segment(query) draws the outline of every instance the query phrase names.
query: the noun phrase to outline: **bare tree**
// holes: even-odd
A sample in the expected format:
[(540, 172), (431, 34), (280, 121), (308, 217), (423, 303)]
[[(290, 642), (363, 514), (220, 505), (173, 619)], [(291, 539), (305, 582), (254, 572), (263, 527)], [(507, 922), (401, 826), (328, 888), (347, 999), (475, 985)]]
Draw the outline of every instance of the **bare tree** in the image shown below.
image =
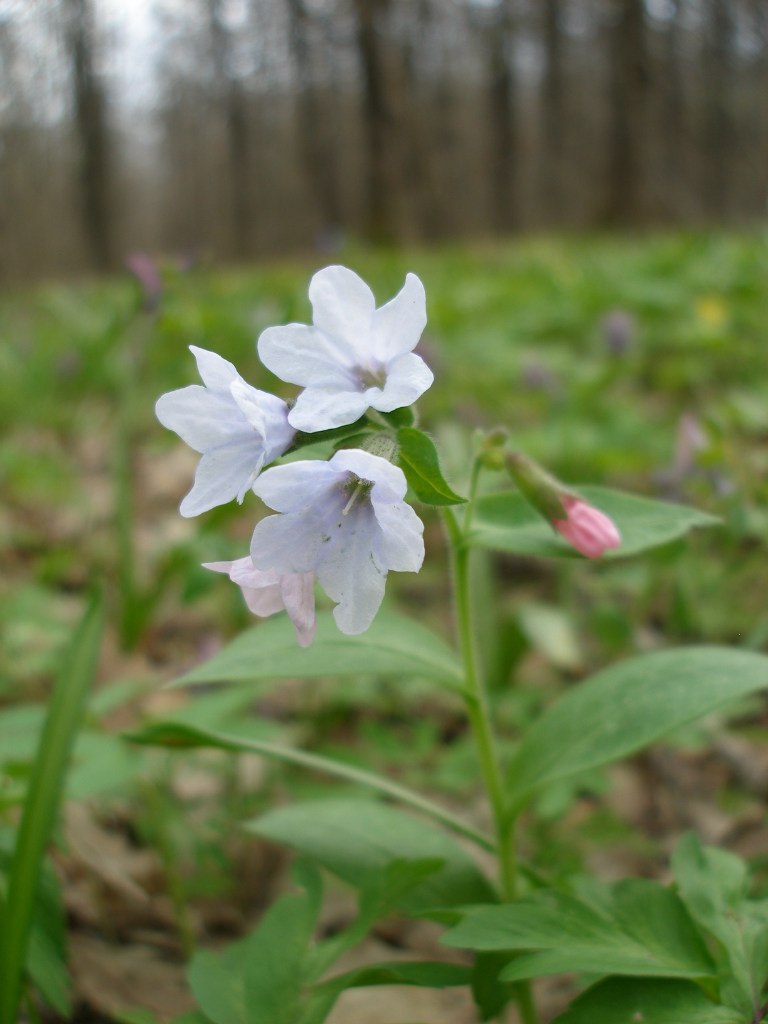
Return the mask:
[(231, 35), (225, 23), (223, 5), (224, 0), (206, 0), (212, 64), (216, 97), (224, 119), (227, 151), (228, 189), (231, 240), (234, 255), (241, 258), (250, 254), (252, 239), (252, 223), (250, 191), (253, 186), (246, 103), (246, 95), (234, 65)]
[[(313, 50), (310, 37), (313, 26), (313, 16), (308, 11), (304, 0), (287, 0), (289, 40), (298, 87), (296, 101), (298, 136), (304, 164), (305, 179), (314, 197), (315, 205), (323, 227), (338, 227), (343, 221), (342, 208), (334, 149), (328, 138), (329, 111), (325, 108), (314, 65)], [(325, 30), (325, 56), (330, 54), (329, 24), (326, 16), (314, 15), (315, 26)], [(322, 70), (327, 78), (330, 72), (331, 61), (327, 60)]]
[(562, 213), (563, 185), (564, 166), (567, 158), (566, 143), (567, 122), (565, 107), (564, 44), (562, 0), (543, 0), (543, 39), (545, 55), (545, 64), (542, 82), (543, 186), (545, 201), (554, 221), (558, 221)]
[(366, 174), (365, 229), (369, 237), (381, 240), (394, 239), (408, 234), (410, 227), (404, 205), (405, 155), (404, 131), (406, 120), (405, 73), (401, 57), (386, 30), (391, 10), (391, 0), (353, 0), (356, 23), (356, 42), (362, 82), (362, 103), (366, 144)]
[(516, 78), (513, 60), (513, 50), (515, 30), (515, 15), (512, 0), (500, 0), (494, 21), (489, 24), (486, 36), (490, 121), (492, 136), (490, 177), (491, 175), (495, 225), (504, 232), (516, 226), (518, 217), (517, 202), (518, 130), (516, 92)]
[(646, 211), (645, 178), (646, 167), (644, 141), (647, 125), (647, 104), (650, 84), (644, 0), (609, 0), (612, 18), (609, 53), (611, 68), (610, 125), (608, 139), (608, 177), (603, 218), (610, 222), (635, 222), (641, 219)]
[(94, 12), (91, 0), (64, 0), (66, 49), (71, 71), (74, 124), (79, 149), (77, 190), (84, 234), (91, 264), (100, 269), (110, 267), (114, 259), (111, 225), (110, 194), (110, 158), (105, 96), (102, 83), (97, 73), (95, 60), (96, 32)]
[(703, 184), (703, 198), (707, 214), (716, 218), (726, 217), (730, 208), (729, 175), (735, 141), (735, 127), (732, 106), (732, 98), (735, 27), (731, 0), (707, 0), (704, 40), (703, 66), (705, 70), (705, 94)]

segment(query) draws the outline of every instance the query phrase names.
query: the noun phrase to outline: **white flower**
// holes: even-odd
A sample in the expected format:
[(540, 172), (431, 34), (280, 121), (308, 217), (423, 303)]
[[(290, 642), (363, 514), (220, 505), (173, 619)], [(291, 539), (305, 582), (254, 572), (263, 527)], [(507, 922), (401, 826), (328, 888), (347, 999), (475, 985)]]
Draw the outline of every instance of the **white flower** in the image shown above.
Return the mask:
[(288, 423), (288, 407), (280, 398), (251, 387), (241, 378), (232, 364), (213, 352), (190, 345), (205, 386), (193, 385), (162, 395), (156, 404), (156, 415), (162, 424), (175, 432), (192, 448), (202, 454), (192, 489), (181, 502), (180, 511), (183, 516), (194, 516), (236, 498), (240, 502), (262, 468), (283, 454), (292, 443), (296, 431)]
[(343, 266), (330, 266), (313, 275), (308, 294), (313, 308), (314, 326), (294, 324), (266, 329), (259, 338), (258, 351), (263, 364), (281, 379), (304, 387), (289, 415), (289, 421), (298, 431), (315, 432), (355, 422), (369, 407), (384, 413), (414, 403), (433, 382), (433, 375), (422, 359), (413, 352), (427, 321), (424, 287), (417, 276), (409, 273), (401, 291), (389, 302), (377, 310), (372, 291), (358, 275)]
[(263, 571), (255, 568), (249, 555), (234, 561), (203, 563), (204, 568), (227, 574), (231, 580), (240, 587), (249, 610), (257, 616), (266, 617), (285, 609), (293, 623), (299, 645), (303, 647), (309, 646), (315, 638), (316, 628), (314, 593), (314, 574), (310, 572), (298, 574), (290, 573), (282, 575), (273, 570)]
[(334, 614), (339, 629), (348, 635), (366, 631), (382, 602), (387, 571), (419, 571), (424, 558), (423, 525), (413, 509), (403, 501), (407, 489), (403, 471), (382, 458), (361, 450), (351, 449), (337, 452), (330, 461), (303, 461), (274, 467), (263, 474), (253, 488), (266, 504), (281, 514), (267, 517), (256, 525), (251, 544), (251, 556), (255, 567), (284, 574), (314, 572), (322, 587), (337, 605)]

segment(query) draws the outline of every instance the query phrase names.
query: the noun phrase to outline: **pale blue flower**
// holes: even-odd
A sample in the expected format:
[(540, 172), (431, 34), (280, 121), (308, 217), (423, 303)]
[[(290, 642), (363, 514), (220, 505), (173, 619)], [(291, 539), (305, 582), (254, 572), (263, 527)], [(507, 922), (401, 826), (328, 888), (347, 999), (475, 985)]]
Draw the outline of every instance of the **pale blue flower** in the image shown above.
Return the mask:
[(339, 450), (329, 461), (300, 461), (268, 469), (255, 483), (252, 490), (271, 508), (280, 513), (259, 521), (254, 531), (251, 546), (252, 563), (260, 570), (273, 570), (280, 574), (314, 572), (320, 585), (337, 605), (334, 614), (339, 629), (346, 634), (360, 634), (368, 628), (382, 601), (388, 570), (418, 572), (424, 559), (423, 524), (404, 499), (407, 487), (403, 471), (380, 457), (359, 449)]
[(423, 285), (416, 275), (408, 274), (402, 290), (389, 302), (377, 310), (372, 291), (358, 275), (343, 266), (330, 266), (313, 275), (309, 290), (314, 320), (313, 326), (297, 324), (267, 328), (258, 339), (258, 352), (263, 364), (281, 379), (304, 387), (289, 415), (289, 422), (299, 431), (316, 432), (354, 422), (370, 408), (384, 413), (413, 404), (433, 383), (433, 375), (422, 359), (413, 352), (426, 324), (426, 303)]
[(156, 405), (156, 415), (162, 424), (175, 432), (192, 448), (202, 454), (196, 473), (193, 487), (183, 500), (180, 509), (182, 516), (194, 516), (234, 499), (240, 502), (263, 468), (282, 455), (293, 442), (295, 430), (288, 422), (288, 407), (280, 398), (251, 387), (242, 379), (233, 365), (215, 353), (191, 345), (204, 386), (193, 385), (162, 395)]

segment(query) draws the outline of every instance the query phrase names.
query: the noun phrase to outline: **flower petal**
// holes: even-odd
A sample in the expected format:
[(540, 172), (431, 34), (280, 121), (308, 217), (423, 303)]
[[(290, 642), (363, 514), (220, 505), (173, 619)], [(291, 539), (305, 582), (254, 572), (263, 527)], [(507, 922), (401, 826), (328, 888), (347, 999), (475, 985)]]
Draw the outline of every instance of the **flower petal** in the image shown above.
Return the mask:
[(297, 574), (287, 574), (281, 577), (280, 585), (284, 606), (294, 626), (299, 645), (305, 647), (310, 646), (315, 637), (316, 631), (315, 601), (314, 594), (314, 572)]
[(181, 504), (180, 511), (184, 517), (193, 517), (236, 498), (241, 501), (244, 494), (263, 466), (263, 448), (257, 436), (252, 431), (247, 434), (237, 436), (228, 443), (203, 454), (196, 471), (194, 485)]
[(367, 351), (375, 310), (375, 299), (370, 287), (356, 274), (344, 266), (333, 265), (325, 268), (314, 275), (309, 288), (309, 297), (312, 304), (315, 327), (343, 344), (352, 362), (356, 362), (356, 355)]
[(346, 344), (309, 326), (301, 324), (290, 324), (267, 328), (258, 339), (257, 348), (260, 359), (269, 370), (282, 380), (302, 386), (338, 387), (344, 389), (354, 385), (354, 378), (350, 371), (357, 361), (356, 353)]
[(313, 508), (298, 512), (280, 514), (266, 517), (257, 523), (252, 536), (250, 553), (254, 564), (259, 569), (276, 570), (282, 575), (289, 573), (307, 573), (315, 568), (324, 545), (330, 542), (331, 536), (319, 511)]
[(199, 374), (205, 385), (213, 391), (228, 391), (232, 381), (239, 378), (239, 374), (233, 364), (214, 352), (194, 346), (189, 347), (196, 360)]
[(331, 599), (338, 603), (333, 615), (338, 626), (344, 634), (354, 635), (364, 632), (370, 625), (383, 599), (387, 572), (375, 562), (372, 548), (374, 537), (380, 532), (371, 505), (359, 504), (338, 525), (338, 529), (327, 546), (317, 569), (318, 580)]
[(381, 530), (374, 542), (374, 553), (380, 565), (388, 570), (418, 572), (422, 567), (425, 551), (423, 537), (424, 525), (412, 507), (403, 501), (396, 504), (378, 505), (374, 504), (374, 511)]
[(268, 506), (278, 512), (291, 513), (315, 506), (325, 490), (332, 487), (337, 483), (340, 473), (329, 462), (306, 460), (273, 467), (262, 474), (253, 486), (253, 491)]
[(387, 379), (379, 397), (372, 398), (370, 403), (373, 408), (382, 412), (389, 412), (395, 409), (410, 405), (420, 397), (433, 383), (434, 375), (422, 358), (414, 353), (406, 353), (393, 360), (387, 368)]
[(373, 323), (373, 350), (377, 358), (384, 362), (388, 362), (396, 357), (409, 352), (416, 346), (426, 325), (427, 320), (425, 291), (422, 282), (414, 273), (408, 273), (403, 288), (395, 297), (375, 312)]
[(407, 492), (407, 483), (403, 470), (381, 457), (360, 449), (342, 449), (333, 456), (329, 463), (335, 470), (352, 472), (361, 479), (369, 480), (374, 483), (371, 493), (371, 499), (375, 504), (379, 502), (401, 502)]
[(355, 422), (368, 409), (368, 401), (363, 392), (312, 387), (305, 390), (298, 397), (295, 404), (288, 417), (289, 423), (298, 430), (311, 433), (336, 427)]
[(178, 434), (190, 447), (199, 452), (226, 443), (234, 434), (242, 431), (244, 424), (230, 396), (211, 392), (201, 385), (190, 385), (184, 388), (163, 394), (157, 401), (155, 408), (156, 416), (162, 425)]

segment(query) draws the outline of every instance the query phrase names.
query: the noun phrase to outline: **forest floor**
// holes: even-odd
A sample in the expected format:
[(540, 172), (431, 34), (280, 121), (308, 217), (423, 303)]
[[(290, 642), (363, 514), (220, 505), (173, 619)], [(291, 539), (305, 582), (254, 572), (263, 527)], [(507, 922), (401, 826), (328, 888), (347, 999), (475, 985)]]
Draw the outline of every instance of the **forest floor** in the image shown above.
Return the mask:
[[(286, 739), (392, 776), (485, 824), (472, 747), (456, 697), (420, 680), (276, 680), (231, 688), (163, 689), (163, 685), (203, 661), (252, 622), (236, 590), (199, 563), (243, 555), (257, 515), (256, 500), (184, 521), (177, 505), (191, 484), (197, 456), (153, 420), (156, 396), (196, 380), (189, 344), (213, 349), (232, 361), (251, 384), (270, 391), (285, 388), (257, 363), (253, 340), (266, 325), (309, 320), (306, 284), (317, 263), (181, 272), (167, 262), (160, 305), (146, 312), (130, 278), (0, 295), (0, 484), (4, 497), (0, 518), (0, 828), (12, 829), (61, 652), (94, 582), (105, 586), (110, 613), (99, 677), (68, 780), (66, 807), (52, 860), (65, 907), (76, 1022), (166, 1020), (195, 1006), (183, 978), (190, 950), (217, 947), (247, 931), (288, 881), (289, 853), (243, 832), (241, 824), (277, 803), (331, 793), (328, 780), (242, 754), (158, 751), (128, 744), (123, 735), (158, 715), (221, 728), (232, 722), (253, 738)], [(465, 482), (472, 431), (505, 425), (518, 446), (570, 483), (598, 483), (690, 504), (721, 517), (722, 524), (640, 558), (596, 566), (499, 555), (480, 560), (477, 587), (496, 617), (482, 637), (500, 729), (509, 747), (553, 697), (591, 672), (629, 653), (679, 643), (717, 643), (768, 649), (764, 546), (768, 527), (768, 236), (756, 235), (524, 240), (517, 244), (383, 254), (347, 250), (337, 257), (365, 277), (383, 303), (414, 270), (426, 284), (430, 320), (420, 350), (435, 372), (435, 383), (421, 402), (422, 422), (439, 444), (446, 475), (459, 490)], [(546, 792), (525, 824), (523, 854), (545, 875), (575, 874), (588, 868), (607, 881), (631, 875), (669, 879), (669, 850), (687, 829), (750, 860), (761, 895), (768, 895), (768, 841), (763, 820), (768, 784), (768, 703), (757, 697), (685, 730), (629, 761)], [(472, 1002), (456, 992), (377, 988), (344, 993), (330, 1024), (472, 1024)], [(418, 576), (390, 575), (387, 600), (449, 637), (451, 629), (445, 547), (438, 518), (426, 514), (426, 566)], [(342, 966), (403, 956), (445, 956), (435, 925), (384, 921)], [(545, 1020), (562, 1010), (575, 989), (573, 979), (555, 978), (536, 985)], [(351, 893), (330, 882), (322, 928), (331, 935), (353, 912)]]

